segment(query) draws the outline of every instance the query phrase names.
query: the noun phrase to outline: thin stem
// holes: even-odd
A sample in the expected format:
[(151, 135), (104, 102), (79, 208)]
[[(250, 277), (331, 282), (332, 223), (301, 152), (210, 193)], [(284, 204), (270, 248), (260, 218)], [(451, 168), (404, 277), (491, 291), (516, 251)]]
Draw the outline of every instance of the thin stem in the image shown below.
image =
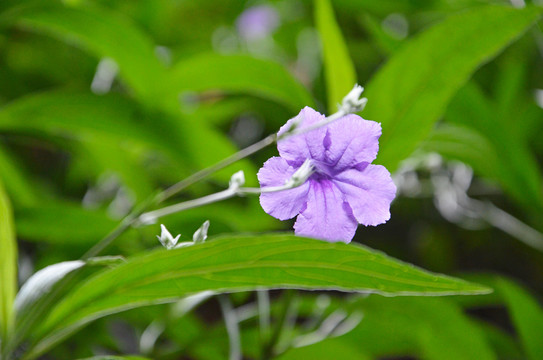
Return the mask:
[(189, 209), (216, 202), (230, 198), (236, 195), (235, 189), (228, 189), (209, 195), (196, 199), (183, 202), (169, 206), (156, 210), (145, 213), (139, 216), (139, 221), (144, 224), (149, 223), (153, 223), (157, 219), (164, 216), (183, 211)]
[(282, 140), (291, 136), (299, 135), (305, 133), (306, 133), (321, 127), (339, 119), (347, 114), (342, 108), (335, 113), (312, 125), (302, 128), (295, 128), (294, 130), (285, 132), (277, 138), (277, 141)]
[(257, 290), (256, 294), (257, 296), (258, 309), (259, 321), (259, 331), (261, 347), (263, 349), (265, 346), (269, 335), (270, 329), (270, 301), (269, 294), (267, 290)]
[(215, 172), (223, 168), (249, 156), (266, 147), (280, 140), (286, 139), (291, 136), (303, 134), (328, 124), (348, 114), (345, 110), (341, 109), (335, 113), (316, 123), (310, 126), (302, 128), (296, 128), (291, 131), (288, 131), (279, 136), (276, 134), (272, 134), (254, 144), (249, 146), (213, 165), (197, 172), (183, 180), (173, 185), (158, 195), (156, 199), (158, 204), (159, 203), (173, 196), (189, 186), (205, 178)]
[(133, 223), (135, 219), (133, 216), (127, 216), (108, 234), (100, 241), (97, 243), (90, 249), (81, 257), (82, 260), (86, 260), (97, 255), (116, 239), (118, 237), (124, 233)]
[(275, 357), (275, 347), (279, 340), (280, 336), (288, 315), (290, 306), (295, 294), (295, 290), (291, 289), (286, 289), (284, 294), (282, 306), (277, 323), (276, 323), (271, 336), (269, 340), (265, 345), (262, 350), (262, 360), (269, 360)]
[[(201, 206), (228, 199), (233, 197), (247, 194), (256, 195), (263, 193), (277, 192), (295, 188), (304, 184), (302, 183), (289, 183), (284, 185), (262, 188), (243, 187), (239, 188), (231, 188), (196, 199), (190, 200), (141, 214), (137, 219), (131, 222), (131, 224), (139, 223), (140, 224), (150, 224), (155, 223), (158, 218)], [(115, 236), (115, 229), (111, 234)]]
[(209, 167), (201, 170), (173, 185), (159, 194), (157, 197), (157, 203), (162, 202), (178, 193), (182, 190), (191, 185), (222, 169), (227, 166), (232, 164), (247, 157), (272, 144), (277, 140), (277, 134), (272, 134), (254, 144), (247, 147)]
[(219, 302), (223, 315), (229, 339), (230, 348), (229, 355), (229, 360), (242, 360), (241, 347), (241, 343), (240, 334), (237, 316), (229, 297), (227, 294), (219, 294), (218, 297)]
[[(264, 148), (278, 141), (294, 135), (299, 135), (326, 125), (336, 120), (349, 113), (348, 111), (341, 109), (317, 123), (307, 127), (285, 132), (279, 138), (277, 134), (272, 134), (254, 144), (247, 147), (209, 167), (199, 171), (159, 193), (151, 199), (147, 201), (140, 207), (139, 211), (134, 211), (130, 214), (114, 229), (110, 233), (83, 255), (83, 259), (98, 255), (101, 251), (109, 245), (119, 236), (131, 226), (138, 222), (141, 215), (149, 208), (154, 205), (158, 205), (181, 191), (187, 187), (228, 166), (255, 153)], [(260, 193), (261, 189), (251, 188), (244, 188), (240, 193), (244, 192), (250, 194)], [(271, 189), (264, 191), (280, 191)], [(199, 206), (202, 204), (198, 204), (194, 206)]]

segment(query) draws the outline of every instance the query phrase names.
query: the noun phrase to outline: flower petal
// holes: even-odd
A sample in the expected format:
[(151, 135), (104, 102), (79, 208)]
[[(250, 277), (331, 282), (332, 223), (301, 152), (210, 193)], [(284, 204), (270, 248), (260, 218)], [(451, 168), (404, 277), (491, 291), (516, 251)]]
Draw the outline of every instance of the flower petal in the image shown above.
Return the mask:
[(355, 217), (361, 224), (374, 226), (386, 222), (390, 217), (390, 205), (396, 194), (396, 187), (392, 180), (389, 172), (384, 166), (368, 164), (364, 164), (355, 168), (349, 169), (335, 176), (334, 182), (344, 195), (352, 210)]
[(350, 242), (354, 235), (358, 224), (349, 206), (345, 201), (343, 195), (331, 180), (324, 180), (318, 181), (309, 179), (310, 187), (306, 208), (302, 210), (294, 225), (295, 235), (305, 236), (327, 240), (332, 242), (341, 241), (346, 243)]
[[(291, 136), (279, 141), (277, 146), (281, 157), (285, 159), (289, 164), (296, 165), (300, 165), (307, 159), (315, 159), (320, 160), (324, 156), (323, 147), (323, 141), (326, 134), (326, 127), (321, 127), (302, 134)], [(324, 120), (325, 116), (308, 107), (304, 107), (297, 116), (289, 120), (281, 128), (278, 133), (279, 136), (286, 132), (295, 122), (298, 129), (302, 129), (320, 121)]]
[(381, 135), (381, 125), (377, 122), (365, 120), (359, 116), (355, 115), (347, 115), (336, 121), (331, 123), (327, 127), (327, 132), (325, 142), (325, 161), (329, 166), (333, 166), (337, 172), (364, 162), (370, 163), (376, 158), (379, 147), (378, 140)]
[[(307, 195), (309, 188), (308, 181), (302, 185), (292, 189), (281, 191), (260, 194), (260, 203), (265, 212), (281, 220), (286, 220), (292, 218), (298, 214), (304, 206), (307, 199)], [(272, 157), (266, 161), (257, 174), (261, 187), (278, 186), (284, 185), (285, 183), (297, 169), (291, 166), (281, 157)]]

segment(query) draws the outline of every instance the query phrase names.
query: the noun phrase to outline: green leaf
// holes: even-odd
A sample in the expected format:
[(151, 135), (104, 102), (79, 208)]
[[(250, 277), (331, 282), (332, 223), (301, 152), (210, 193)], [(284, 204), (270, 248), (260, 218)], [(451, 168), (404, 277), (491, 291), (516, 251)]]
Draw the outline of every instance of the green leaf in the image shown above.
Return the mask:
[(499, 358), (504, 359), (522, 359), (523, 357), (522, 352), (518, 343), (510, 333), (498, 327), (489, 324), (483, 321), (475, 321), (474, 323), (478, 326), (480, 330), (484, 335), (488, 344), (493, 348), (495, 353), (499, 354)]
[(376, 293), (389, 296), (398, 295), (439, 295), (487, 293), (490, 289), (454, 278), (430, 273), (399, 261), (360, 245), (349, 245), (297, 237), (293, 235), (280, 234), (255, 236), (230, 236), (220, 237), (206, 243), (169, 251), (159, 250), (130, 260), (114, 269), (102, 272), (75, 289), (52, 311), (35, 333), (38, 339), (43, 339), (33, 351), (38, 354), (88, 322), (103, 316), (136, 307), (173, 301), (181, 296), (207, 290), (223, 292), (251, 290), (259, 288), (333, 289), (337, 290)]
[(135, 356), (118, 356), (104, 355), (102, 356), (97, 356), (89, 358), (81, 359), (78, 360), (150, 360), (147, 358)]
[[(399, 162), (409, 156), (431, 131), (434, 124), (443, 114), (447, 104), (456, 91), (464, 84), (478, 67), (493, 57), (508, 44), (523, 33), (540, 16), (541, 10), (530, 6), (522, 10), (498, 6), (486, 6), (454, 15), (417, 36), (405, 44), (374, 77), (367, 87), (366, 95), (369, 100), (364, 113), (365, 117), (382, 123), (383, 134), (380, 140), (380, 150), (377, 162), (386, 166), (391, 172), (396, 168)], [(479, 41), (472, 41), (475, 33)]]
[[(17, 289), (17, 246), (11, 206), (9, 199), (3, 187), (2, 181), (0, 184), (0, 285), (0, 336), (4, 341), (11, 332), (13, 324), (13, 303)], [(3, 340), (0, 344), (4, 344)]]
[(80, 170), (88, 172), (88, 176), (92, 179), (97, 174), (111, 174), (120, 180), (120, 185), (124, 185), (129, 189), (122, 189), (127, 191), (126, 196), (135, 201), (146, 199), (155, 191), (156, 187), (150, 179), (154, 174), (143, 166), (142, 158), (147, 152), (139, 147), (128, 144), (121, 144), (113, 139), (108, 139), (103, 137), (89, 136), (79, 142), (79, 145), (74, 152), (74, 157), (78, 157), (80, 162), (79, 165)]
[[(470, 297), (474, 300), (483, 300), (473, 302), (467, 297), (454, 297), (452, 298), (464, 307), (471, 308), (480, 308), (483, 306), (490, 306), (494, 307), (504, 305), (508, 311), (525, 353), (525, 357), (531, 359), (539, 359), (543, 353), (543, 347), (540, 340), (540, 335), (543, 330), (543, 308), (531, 294), (518, 284), (513, 281), (506, 278), (494, 275), (484, 274), (470, 274), (467, 278), (473, 281), (490, 286), (495, 290), (492, 294), (478, 297)], [(509, 351), (516, 351), (508, 344), (502, 344), (509, 348)]]
[(155, 55), (154, 45), (150, 39), (127, 19), (117, 14), (103, 10), (95, 6), (68, 7), (51, 6), (33, 7), (19, 15), (20, 23), (31, 29), (56, 35), (81, 45), (100, 57), (110, 57), (118, 64), (121, 76), (143, 99), (152, 102), (162, 102), (161, 96), (166, 70)]
[(368, 360), (372, 358), (366, 354), (363, 349), (345, 341), (340, 338), (331, 338), (311, 345), (298, 348), (289, 349), (286, 353), (276, 358), (280, 360), (318, 359), (324, 360), (351, 359)]
[(474, 82), (470, 82), (459, 91), (447, 109), (446, 120), (474, 130), (487, 140), (482, 141), (478, 148), (491, 146), (495, 155), (485, 152), (489, 156), (487, 166), (479, 162), (471, 164), (476, 170), (485, 169), (492, 165), (493, 173), (486, 172), (484, 176), (492, 176), (493, 180), (501, 185), (504, 190), (520, 203), (537, 211), (543, 209), (543, 192), (541, 186), (543, 179), (539, 170), (536, 158), (531, 152), (519, 129), (525, 120), (523, 112), (515, 113), (516, 121), (512, 122), (509, 115), (496, 111), (500, 108), (484, 96), (483, 91)]
[[(161, 150), (179, 168), (179, 175), (189, 175), (187, 167), (196, 163), (199, 168), (211, 165), (236, 151), (235, 147), (220, 133), (195, 122), (180, 122), (167, 112), (151, 110), (125, 97), (113, 94), (99, 96), (88, 93), (70, 93), (59, 91), (53, 91), (21, 98), (0, 109), (0, 130), (11, 130), (22, 131), (33, 134), (37, 131), (58, 136), (65, 136), (67, 132), (88, 145), (97, 140), (129, 144), (133, 142), (145, 145), (147, 149)], [(222, 179), (228, 180), (233, 172), (242, 169), (249, 173), (257, 173), (250, 161), (241, 161), (216, 175)], [(202, 139), (206, 139), (206, 151), (202, 151)], [(248, 185), (253, 185), (255, 179), (248, 177)], [(125, 179), (129, 176), (129, 172), (123, 171)], [(118, 165), (117, 170), (123, 170)]]
[(489, 179), (494, 182), (499, 181), (500, 168), (502, 162), (493, 145), (487, 138), (477, 131), (464, 126), (453, 125), (449, 124), (441, 124), (434, 129), (430, 135), (421, 145), (421, 149), (427, 152), (436, 152), (451, 160), (458, 160), (463, 162), (470, 166), (480, 175)]
[(118, 224), (118, 220), (111, 219), (103, 210), (88, 210), (83, 208), (81, 204), (75, 203), (55, 201), (48, 201), (45, 203), (31, 207), (22, 207), (17, 210), (15, 220), (20, 236), (28, 240), (40, 242), (46, 242), (54, 244), (75, 245), (79, 246), (84, 245), (90, 245), (94, 244)]
[(519, 336), (528, 359), (536, 360), (540, 359), (543, 354), (543, 343), (541, 340), (541, 334), (543, 334), (543, 309), (539, 303), (525, 290), (520, 286), (511, 281), (502, 278), (496, 279), (496, 290), (500, 293), (506, 304), (509, 312)]
[(462, 311), (460, 307), (448, 299), (415, 297), (389, 298), (371, 296), (366, 299), (360, 300), (357, 308), (363, 312), (365, 317), (357, 328), (342, 337), (371, 354), (373, 358), (406, 355), (430, 360), (455, 359), (495, 359), (494, 353), (487, 343), (483, 333)]
[(325, 75), (327, 89), (328, 107), (328, 113), (334, 113), (337, 109), (337, 105), (349, 91), (353, 88), (357, 81), (355, 69), (348, 52), (346, 44), (339, 27), (335, 19), (333, 9), (329, 0), (317, 0), (315, 3), (315, 22), (320, 35), (322, 46)]
[(15, 349), (18, 344), (26, 335), (45, 315), (65, 294), (77, 284), (82, 282), (92, 273), (103, 267), (112, 267), (118, 265), (124, 258), (112, 256), (105, 256), (103, 257), (91, 258), (85, 261), (81, 260), (67, 261), (48, 266), (34, 273), (23, 285), (15, 298), (14, 307), (16, 314), (16, 323), (14, 339), (9, 344), (10, 350)]
[(11, 153), (7, 151), (8, 150), (0, 146), (0, 167), (1, 171), (0, 175), (1, 179), (5, 185), (7, 192), (11, 194), (12, 199), (15, 205), (35, 205), (38, 201), (39, 197), (34, 185), (30, 180), (30, 176), (24, 172), (22, 167), (14, 158)]
[(296, 113), (305, 106), (315, 106), (312, 98), (306, 89), (281, 65), (268, 60), (257, 59), (246, 55), (235, 55), (227, 56), (215, 54), (202, 54), (180, 61), (172, 68), (171, 81), (174, 92), (191, 91), (200, 91), (217, 89), (233, 93), (245, 93), (271, 99), (280, 103)]
[(0, 129), (23, 131), (30, 133), (40, 131), (55, 135), (64, 135), (67, 131), (77, 137), (83, 137), (87, 134), (101, 137), (105, 135), (112, 137), (118, 141), (122, 138), (126, 141), (139, 141), (174, 155), (176, 150), (181, 150), (179, 140), (176, 134), (177, 129), (166, 121), (159, 121), (158, 114), (149, 113), (136, 103), (124, 97), (116, 95), (99, 96), (88, 93), (81, 93), (54, 91), (25, 97), (16, 100), (3, 107), (0, 111)]

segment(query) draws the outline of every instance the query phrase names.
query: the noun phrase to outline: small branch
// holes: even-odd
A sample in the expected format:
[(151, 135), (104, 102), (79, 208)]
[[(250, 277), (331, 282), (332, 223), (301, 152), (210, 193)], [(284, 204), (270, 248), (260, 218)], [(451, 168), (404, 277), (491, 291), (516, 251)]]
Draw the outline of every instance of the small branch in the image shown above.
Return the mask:
[(272, 134), (254, 144), (249, 146), (219, 162), (207, 168), (201, 170), (181, 181), (173, 185), (159, 194), (156, 199), (157, 203), (160, 203), (175, 195), (187, 187), (228, 166), (253, 154), (275, 142), (277, 138), (277, 134)]
[[(305, 133), (326, 125), (348, 114), (361, 111), (368, 100), (364, 98), (360, 99), (360, 96), (363, 91), (362, 87), (356, 85), (345, 97), (338, 111), (319, 122), (310, 126), (300, 129), (295, 128), (282, 134), (279, 140), (278, 134), (272, 134), (254, 144), (249, 146), (226, 158), (209, 167), (205, 168), (182, 180), (144, 202), (143, 205), (123, 219), (121, 223), (92, 248), (88, 252), (83, 255), (83, 259), (98, 255), (102, 250), (108, 246), (119, 236), (131, 226), (140, 220), (142, 215), (146, 210), (167, 200), (189, 186), (230, 165), (249, 156), (270, 145), (288, 137)], [(255, 189), (246, 188), (238, 193), (257, 193)], [(279, 190), (267, 190), (266, 191), (277, 191)], [(201, 206), (198, 203), (194, 206)]]
[(223, 315), (227, 332), (228, 334), (230, 347), (229, 356), (229, 360), (242, 360), (241, 346), (241, 342), (238, 321), (235, 311), (229, 298), (227, 294), (219, 294), (218, 299)]
[(257, 290), (256, 294), (257, 296), (258, 309), (259, 321), (259, 331), (261, 348), (263, 349), (266, 345), (266, 342), (269, 336), (270, 328), (270, 301), (269, 294), (267, 290)]
[(291, 289), (286, 289), (284, 295), (281, 311), (277, 322), (274, 327), (273, 332), (269, 340), (262, 349), (262, 360), (269, 360), (275, 357), (275, 347), (279, 340), (280, 336), (288, 315), (290, 306), (295, 294), (295, 290)]

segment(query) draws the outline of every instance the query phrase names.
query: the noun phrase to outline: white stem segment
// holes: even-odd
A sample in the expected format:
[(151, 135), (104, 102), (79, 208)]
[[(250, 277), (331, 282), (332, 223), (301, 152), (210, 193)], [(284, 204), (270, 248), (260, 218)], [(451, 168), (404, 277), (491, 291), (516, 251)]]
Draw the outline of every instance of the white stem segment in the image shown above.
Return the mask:
[(327, 117), (321, 121), (310, 126), (301, 129), (294, 126), (289, 130), (279, 136), (276, 134), (271, 134), (258, 142), (243, 149), (221, 161), (207, 168), (203, 169), (183, 180), (173, 185), (157, 195), (156, 202), (160, 203), (176, 194), (185, 188), (203, 179), (211, 174), (255, 153), (260, 150), (270, 145), (288, 137), (305, 133), (326, 125), (341, 118), (343, 116), (363, 110), (367, 102), (367, 98), (360, 98), (364, 88), (356, 84), (353, 89), (344, 98), (337, 112)]
[(230, 347), (229, 356), (229, 360), (242, 360), (241, 345), (241, 339), (236, 311), (233, 307), (231, 302), (227, 294), (219, 294), (218, 297), (219, 303), (221, 307), (228, 335)]
[(242, 196), (246, 194), (257, 194), (281, 191), (291, 189), (302, 185), (314, 172), (314, 167), (310, 160), (306, 160), (302, 165), (287, 181), (284, 185), (262, 188), (240, 187), (245, 183), (243, 171), (239, 171), (232, 175), (229, 188), (220, 192), (202, 197), (197, 199), (187, 201), (142, 214), (139, 218), (140, 225), (148, 225), (156, 223), (157, 219), (161, 217), (193, 208), (228, 199), (235, 196)]

